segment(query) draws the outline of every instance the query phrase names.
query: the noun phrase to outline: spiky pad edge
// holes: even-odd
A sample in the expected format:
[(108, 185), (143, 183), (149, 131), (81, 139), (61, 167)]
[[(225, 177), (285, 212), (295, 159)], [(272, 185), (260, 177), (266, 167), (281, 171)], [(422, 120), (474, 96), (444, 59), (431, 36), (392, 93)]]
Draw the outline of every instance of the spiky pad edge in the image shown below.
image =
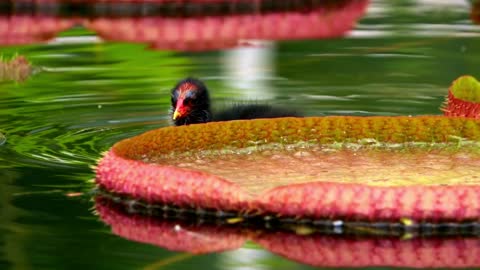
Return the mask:
[(124, 195), (129, 195), (133, 198), (137, 198), (153, 204), (164, 203), (173, 203), (181, 207), (198, 207), (210, 209), (216, 209), (235, 210), (248, 208), (248, 203), (252, 198), (243, 192), (238, 192), (242, 189), (237, 185), (214, 175), (200, 172), (186, 170), (171, 166), (165, 166), (153, 164), (149, 164), (138, 161), (126, 159), (116, 154), (115, 151), (110, 150), (102, 159), (97, 168), (96, 182), (103, 188), (111, 192)]
[[(174, 149), (205, 149), (205, 147), (219, 147), (233, 141), (238, 142), (238, 137), (246, 139), (257, 139), (263, 128), (281, 130), (295, 139), (307, 139), (320, 135), (312, 131), (313, 127), (322, 128), (320, 138), (327, 140), (334, 138), (338, 140), (368, 138), (375, 134), (385, 142), (414, 141), (434, 141), (442, 142), (448, 140), (449, 134), (472, 140), (478, 140), (480, 123), (474, 120), (429, 116), (431, 117), (332, 117), (263, 119), (251, 121), (236, 121), (179, 127), (169, 127), (147, 132), (136, 137), (119, 142), (102, 158), (97, 168), (97, 183), (105, 189), (118, 194), (126, 194), (153, 204), (160, 203), (170, 203), (180, 206), (239, 211), (290, 216), (376, 220), (396, 220), (407, 217), (415, 220), (430, 221), (462, 221), (476, 219), (480, 216), (480, 186), (423, 186), (383, 187), (358, 184), (346, 184), (321, 182), (291, 185), (274, 188), (257, 197), (251, 196), (238, 185), (214, 175), (167, 166), (141, 162), (142, 156), (155, 152), (168, 153)], [(271, 132), (265, 135), (272, 141), (284, 137), (277, 133)], [(201, 140), (194, 140), (197, 134), (203, 135)], [(361, 128), (355, 129), (353, 124), (357, 124)], [(337, 132), (345, 129), (349, 132)]]

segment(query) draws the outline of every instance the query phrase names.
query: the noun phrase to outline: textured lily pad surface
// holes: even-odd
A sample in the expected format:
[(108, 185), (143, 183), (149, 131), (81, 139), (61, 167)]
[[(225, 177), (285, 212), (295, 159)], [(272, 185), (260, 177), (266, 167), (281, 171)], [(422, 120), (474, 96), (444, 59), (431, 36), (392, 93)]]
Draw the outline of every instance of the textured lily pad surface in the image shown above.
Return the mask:
[(480, 190), (478, 178), (480, 174), (480, 122), (472, 119), (426, 116), (422, 117), (325, 117), (264, 119), (161, 128), (117, 143), (99, 163), (97, 170), (97, 182), (103, 188), (117, 194), (130, 196), (153, 204), (170, 203), (178, 206), (228, 210), (313, 218), (336, 218), (382, 220), (400, 219), (405, 217), (417, 220), (453, 220), (458, 221), (476, 219), (480, 216)]
[[(166, 164), (183, 168), (203, 171), (220, 176), (230, 181), (237, 183), (253, 194), (259, 194), (274, 187), (296, 183), (304, 183), (320, 181), (343, 183), (354, 183), (379, 186), (433, 185), (476, 185), (480, 183), (480, 157), (477, 151), (466, 151), (427, 149), (407, 149), (412, 146), (393, 145), (389, 146), (364, 146), (360, 144), (348, 146), (344, 150), (341, 145), (327, 146), (292, 146), (285, 147), (286, 150), (248, 150), (244, 152), (219, 155), (200, 154), (177, 159), (160, 159), (156, 161), (160, 164)], [(420, 144), (419, 148), (428, 147)], [(399, 150), (394, 147), (407, 148)]]

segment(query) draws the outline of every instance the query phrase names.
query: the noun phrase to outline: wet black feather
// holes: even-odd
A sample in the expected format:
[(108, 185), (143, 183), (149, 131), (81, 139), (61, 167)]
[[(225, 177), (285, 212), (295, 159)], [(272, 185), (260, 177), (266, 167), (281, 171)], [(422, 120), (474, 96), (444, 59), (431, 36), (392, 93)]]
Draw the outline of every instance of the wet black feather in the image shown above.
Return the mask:
[(177, 83), (175, 87), (172, 89), (171, 106), (172, 104), (171, 113), (175, 110), (178, 99), (178, 90), (184, 83), (189, 83), (195, 86), (196, 88), (193, 95), (191, 96), (192, 102), (190, 106), (190, 113), (184, 117), (173, 120), (173, 122), (176, 126), (216, 121), (245, 120), (251, 119), (264, 118), (293, 117), (301, 117), (301, 114), (292, 109), (268, 105), (269, 104), (236, 104), (229, 108), (218, 112), (213, 115), (210, 110), (210, 102), (208, 90), (203, 82), (194, 78), (186, 78)]

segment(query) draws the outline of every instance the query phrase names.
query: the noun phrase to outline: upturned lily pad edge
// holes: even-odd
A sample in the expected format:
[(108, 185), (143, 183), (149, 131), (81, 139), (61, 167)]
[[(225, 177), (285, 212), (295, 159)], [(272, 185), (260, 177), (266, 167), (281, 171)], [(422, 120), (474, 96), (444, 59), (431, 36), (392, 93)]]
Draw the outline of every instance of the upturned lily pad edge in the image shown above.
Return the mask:
[[(237, 212), (243, 215), (252, 213), (267, 216), (319, 219), (372, 220), (398, 221), (406, 218), (416, 221), (430, 221), (434, 222), (447, 221), (462, 222), (476, 220), (480, 215), (480, 186), (454, 186), (378, 187), (359, 184), (323, 183), (309, 183), (278, 187), (268, 191), (260, 196), (255, 197), (245, 192), (237, 185), (216, 176), (169, 166), (145, 163), (137, 160), (131, 160), (116, 153), (116, 146), (123, 144), (120, 142), (111, 149), (100, 162), (97, 171), (97, 182), (103, 188), (114, 193), (128, 195), (152, 204), (170, 203), (182, 207), (189, 207), (207, 209), (218, 209)], [(477, 140), (477, 132), (467, 132)], [(477, 127), (477, 120), (460, 120), (473, 123)], [(131, 143), (133, 139), (127, 139), (123, 145)], [(158, 131), (150, 131), (146, 136), (150, 136)], [(300, 203), (297, 198), (309, 198)], [(432, 116), (435, 119), (449, 118)]]

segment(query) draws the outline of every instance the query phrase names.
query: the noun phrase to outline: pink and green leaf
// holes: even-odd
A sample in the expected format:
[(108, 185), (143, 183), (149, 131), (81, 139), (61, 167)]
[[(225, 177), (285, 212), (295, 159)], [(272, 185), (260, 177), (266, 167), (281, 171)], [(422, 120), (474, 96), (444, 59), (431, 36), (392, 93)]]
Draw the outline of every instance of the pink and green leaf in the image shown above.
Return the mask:
[(328, 117), (264, 119), (161, 128), (117, 143), (100, 162), (97, 171), (97, 183), (105, 189), (117, 194), (126, 194), (153, 204), (169, 203), (182, 207), (196, 207), (244, 212), (273, 213), (279, 216), (289, 216), (315, 218), (337, 218), (371, 220), (398, 220), (405, 217), (413, 219), (434, 221), (449, 220), (463, 221), (477, 218), (480, 214), (480, 154), (480, 122), (473, 119), (432, 116), (410, 117), (339, 117)]

